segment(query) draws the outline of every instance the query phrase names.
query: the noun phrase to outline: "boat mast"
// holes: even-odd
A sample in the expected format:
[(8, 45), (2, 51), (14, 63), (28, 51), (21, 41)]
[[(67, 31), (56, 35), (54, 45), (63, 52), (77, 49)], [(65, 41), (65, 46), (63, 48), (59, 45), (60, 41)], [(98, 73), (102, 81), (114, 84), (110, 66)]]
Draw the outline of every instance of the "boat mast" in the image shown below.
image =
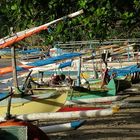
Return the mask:
[(16, 58), (15, 47), (14, 45), (11, 49), (12, 62), (13, 72), (13, 85), (17, 90), (18, 86), (17, 74), (16, 67)]
[(77, 74), (77, 85), (75, 86), (80, 86), (81, 82), (80, 73), (81, 75), (81, 57), (79, 57), (78, 64), (77, 62), (78, 66), (77, 69), (78, 67)]
[[(16, 58), (15, 47), (14, 44), (11, 48), (11, 60), (12, 58), (11, 62), (12, 61), (13, 75), (13, 86), (16, 90), (18, 87), (18, 83), (17, 76), (16, 63)], [(13, 27), (10, 27), (10, 32), (12, 36), (13, 33)]]

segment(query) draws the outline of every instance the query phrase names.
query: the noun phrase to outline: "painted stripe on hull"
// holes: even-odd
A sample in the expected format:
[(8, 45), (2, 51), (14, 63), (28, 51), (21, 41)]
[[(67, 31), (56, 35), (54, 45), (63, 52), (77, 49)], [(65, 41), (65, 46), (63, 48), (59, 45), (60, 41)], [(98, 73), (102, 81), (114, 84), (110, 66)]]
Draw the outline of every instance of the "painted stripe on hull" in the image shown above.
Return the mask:
[(80, 111), (93, 110), (99, 110), (103, 108), (91, 107), (62, 107), (62, 108), (57, 111), (60, 112), (65, 112), (76, 111)]

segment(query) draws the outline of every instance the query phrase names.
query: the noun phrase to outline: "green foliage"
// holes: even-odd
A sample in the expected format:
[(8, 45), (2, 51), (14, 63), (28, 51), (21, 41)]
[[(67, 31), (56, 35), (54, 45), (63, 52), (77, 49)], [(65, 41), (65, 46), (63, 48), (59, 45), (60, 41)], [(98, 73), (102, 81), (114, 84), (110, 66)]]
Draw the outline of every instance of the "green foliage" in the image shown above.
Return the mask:
[[(64, 42), (72, 40), (87, 40), (98, 39), (102, 40), (112, 38), (117, 38), (140, 37), (139, 31), (140, 31), (139, 25), (140, 19), (140, 5), (139, 0), (129, 0), (131, 1), (123, 0), (125, 1), (119, 0), (78, 0), (46, 0), (0, 0), (0, 25), (1, 27), (0, 32), (0, 36), (2, 37), (10, 34), (10, 27), (13, 27), (15, 32), (19, 31), (46, 23), (81, 9), (84, 9), (85, 13), (82, 15), (72, 19), (64, 21), (50, 27), (51, 32), (47, 31), (42, 31), (44, 32), (39, 33), (37, 37), (42, 39), (41, 45), (51, 44), (56, 41), (64, 41)], [(38, 41), (33, 40), (37, 43)]]

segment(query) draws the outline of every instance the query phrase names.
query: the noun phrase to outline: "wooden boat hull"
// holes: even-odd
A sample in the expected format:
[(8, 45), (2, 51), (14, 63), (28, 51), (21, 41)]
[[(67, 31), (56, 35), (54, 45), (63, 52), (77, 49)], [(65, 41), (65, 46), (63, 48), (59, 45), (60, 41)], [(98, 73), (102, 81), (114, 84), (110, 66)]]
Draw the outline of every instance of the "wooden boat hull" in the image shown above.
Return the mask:
[[(20, 97), (22, 96), (18, 94), (14, 96), (13, 95), (11, 106), (11, 110), (10, 112), (12, 115), (17, 114), (15, 115), (22, 114), (36, 113), (47, 112), (55, 112), (61, 108), (64, 104), (66, 102), (67, 94), (66, 92), (62, 93), (63, 94), (49, 93), (43, 93), (48, 91), (41, 91), (43, 92), (41, 95), (41, 92), (37, 90), (34, 92), (38, 93), (38, 94), (26, 96), (24, 97)], [(7, 105), (8, 99), (6, 99), (0, 102), (0, 115), (5, 115), (5, 114), (7, 110)]]
[(52, 91), (58, 89), (56, 90), (63, 89), (64, 91), (67, 90), (68, 92), (67, 102), (68, 101), (72, 100), (75, 101), (73, 100), (86, 99), (91, 99), (96, 98), (115, 96), (116, 94), (116, 86), (113, 78), (108, 84), (109, 85), (104, 86), (106, 87), (102, 89), (100, 88), (96, 88), (91, 85), (91, 89), (90, 90), (86, 88), (82, 87), (78, 87), (74, 86), (75, 87), (70, 88), (66, 86), (60, 86), (62, 87), (58, 86), (51, 87), (45, 86), (41, 86), (42, 88), (46, 88), (49, 92), (49, 90)]
[[(102, 89), (100, 88), (96, 88), (91, 86), (92, 88), (91, 90), (80, 88), (82, 87), (76, 87), (71, 89), (70, 87), (65, 86), (65, 87), (63, 86), (59, 87), (61, 86), (48, 87), (43, 86), (42, 88), (37, 88), (39, 89), (46, 88), (46, 90), (51, 91), (57, 90), (58, 91), (63, 89), (64, 91), (68, 91), (67, 101), (66, 101), (64, 105), (71, 105), (82, 104), (86, 104), (98, 102), (110, 102), (118, 100), (121, 100), (125, 98), (126, 97), (120, 97), (116, 96), (116, 86), (113, 78), (106, 87)], [(63, 108), (58, 111), (74, 111), (89, 110), (98, 109), (96, 108), (69, 108), (61, 107)], [(85, 90), (87, 91), (84, 91)]]
[(131, 77), (129, 76), (123, 76), (115, 78), (116, 88), (118, 92), (121, 91), (122, 91), (126, 89), (131, 87), (132, 86)]
[(98, 98), (111, 96), (115, 96), (116, 94), (116, 86), (113, 78), (106, 87), (102, 89), (100, 88), (93, 88), (90, 90), (84, 91), (84, 89), (80, 89), (80, 90), (75, 88), (71, 93), (69, 91), (69, 95), (67, 99), (68, 101), (71, 100), (87, 99), (94, 98)]

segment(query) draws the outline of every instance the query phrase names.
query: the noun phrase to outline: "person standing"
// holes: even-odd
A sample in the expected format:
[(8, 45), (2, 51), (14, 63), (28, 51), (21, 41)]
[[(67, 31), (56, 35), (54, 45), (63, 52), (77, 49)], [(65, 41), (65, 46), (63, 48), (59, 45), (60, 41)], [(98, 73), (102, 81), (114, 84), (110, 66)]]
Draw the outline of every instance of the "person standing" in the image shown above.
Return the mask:
[(101, 56), (102, 59), (104, 63), (106, 68), (107, 68), (107, 60), (110, 56), (111, 58), (110, 52), (105, 50), (104, 50)]

